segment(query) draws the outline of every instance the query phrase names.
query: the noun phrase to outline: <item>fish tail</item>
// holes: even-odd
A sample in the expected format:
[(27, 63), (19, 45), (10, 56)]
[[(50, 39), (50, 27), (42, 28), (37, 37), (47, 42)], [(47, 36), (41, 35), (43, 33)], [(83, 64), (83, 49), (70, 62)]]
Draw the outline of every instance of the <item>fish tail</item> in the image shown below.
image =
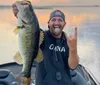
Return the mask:
[(30, 85), (31, 83), (31, 78), (29, 77), (30, 78), (24, 77), (23, 82), (25, 85)]

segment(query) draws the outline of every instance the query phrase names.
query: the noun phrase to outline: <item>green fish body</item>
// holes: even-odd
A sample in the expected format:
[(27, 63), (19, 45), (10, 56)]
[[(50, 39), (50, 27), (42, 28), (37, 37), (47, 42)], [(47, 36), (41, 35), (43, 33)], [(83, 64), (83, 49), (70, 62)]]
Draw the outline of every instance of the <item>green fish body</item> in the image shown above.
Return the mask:
[[(18, 21), (17, 27), (19, 28), (18, 31), (18, 38), (19, 50), (23, 65), (22, 69), (22, 73), (23, 73), (25, 77), (30, 77), (31, 75), (31, 69), (33, 61), (36, 60), (38, 61), (38, 58), (40, 62), (41, 60), (41, 58), (39, 58), (36, 56), (40, 54), (38, 54), (40, 49), (39, 50), (39, 45), (41, 41), (39, 41), (40, 39), (40, 30), (37, 18), (34, 12), (30, 3), (31, 2), (28, 2), (27, 1), (25, 2), (22, 3), (21, 1), (18, 1), (15, 3), (18, 9), (18, 15), (17, 13)], [(28, 3), (26, 4), (26, 2)]]

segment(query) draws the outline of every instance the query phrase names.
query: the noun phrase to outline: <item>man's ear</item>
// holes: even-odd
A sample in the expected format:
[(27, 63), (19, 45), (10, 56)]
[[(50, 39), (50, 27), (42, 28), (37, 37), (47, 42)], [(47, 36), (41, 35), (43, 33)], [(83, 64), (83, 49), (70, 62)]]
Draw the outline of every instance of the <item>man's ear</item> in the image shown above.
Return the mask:
[(48, 24), (48, 28), (50, 28), (49, 25), (49, 21), (47, 22)]
[(49, 26), (48, 24), (48, 28), (51, 28)]

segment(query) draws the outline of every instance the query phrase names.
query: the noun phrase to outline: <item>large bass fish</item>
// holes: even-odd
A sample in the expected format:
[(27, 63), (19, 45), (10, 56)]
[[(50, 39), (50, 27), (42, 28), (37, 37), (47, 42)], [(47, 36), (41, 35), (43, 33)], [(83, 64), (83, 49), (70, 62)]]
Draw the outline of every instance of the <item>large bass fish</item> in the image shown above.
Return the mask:
[[(32, 6), (30, 2), (26, 0), (24, 1), (19, 1), (15, 2), (14, 6), (15, 5), (17, 7), (18, 11), (17, 15), (18, 21), (17, 27), (14, 31), (14, 32), (18, 32), (18, 36), (19, 52), (15, 55), (19, 54), (20, 55), (14, 58), (17, 59), (18, 61), (19, 57), (18, 60), (17, 57), (21, 56), (22, 63), (23, 65), (21, 74), (23, 75), (23, 79), (24, 83), (27, 83), (24, 85), (30, 85), (30, 81), (31, 71), (32, 64), (34, 60), (38, 61), (38, 62), (42, 60), (43, 58), (44, 57), (40, 54), (42, 53), (39, 47), (39, 45), (40, 45), (42, 41), (40, 37), (42, 33), (43, 36), (43, 32), (41, 32), (39, 26), (37, 18), (32, 8)], [(21, 62), (20, 59), (19, 61)], [(20, 76), (19, 79), (20, 81)], [(43, 37), (42, 38), (43, 40)]]

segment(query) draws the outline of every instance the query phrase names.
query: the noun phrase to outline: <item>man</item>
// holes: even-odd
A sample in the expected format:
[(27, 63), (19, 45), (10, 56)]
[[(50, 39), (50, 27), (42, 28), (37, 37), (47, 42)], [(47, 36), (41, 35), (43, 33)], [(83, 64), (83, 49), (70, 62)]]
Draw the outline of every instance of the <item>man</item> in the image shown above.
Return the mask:
[[(65, 16), (63, 12), (59, 10), (56, 10), (51, 13), (50, 18), (48, 22), (48, 30), (46, 31), (44, 31), (44, 40), (42, 44), (41, 43), (40, 47), (43, 53), (44, 60), (41, 62), (36, 64), (36, 85), (72, 85), (72, 83), (70, 73), (70, 69), (75, 69), (78, 64), (79, 60), (78, 62), (77, 47), (77, 28), (75, 28), (75, 30), (74, 35), (69, 36), (69, 37), (65, 35), (65, 33), (61, 30), (63, 30), (66, 24), (65, 20)], [(15, 7), (17, 6), (13, 6), (13, 11), (15, 16), (17, 15), (18, 11), (19, 10)]]

